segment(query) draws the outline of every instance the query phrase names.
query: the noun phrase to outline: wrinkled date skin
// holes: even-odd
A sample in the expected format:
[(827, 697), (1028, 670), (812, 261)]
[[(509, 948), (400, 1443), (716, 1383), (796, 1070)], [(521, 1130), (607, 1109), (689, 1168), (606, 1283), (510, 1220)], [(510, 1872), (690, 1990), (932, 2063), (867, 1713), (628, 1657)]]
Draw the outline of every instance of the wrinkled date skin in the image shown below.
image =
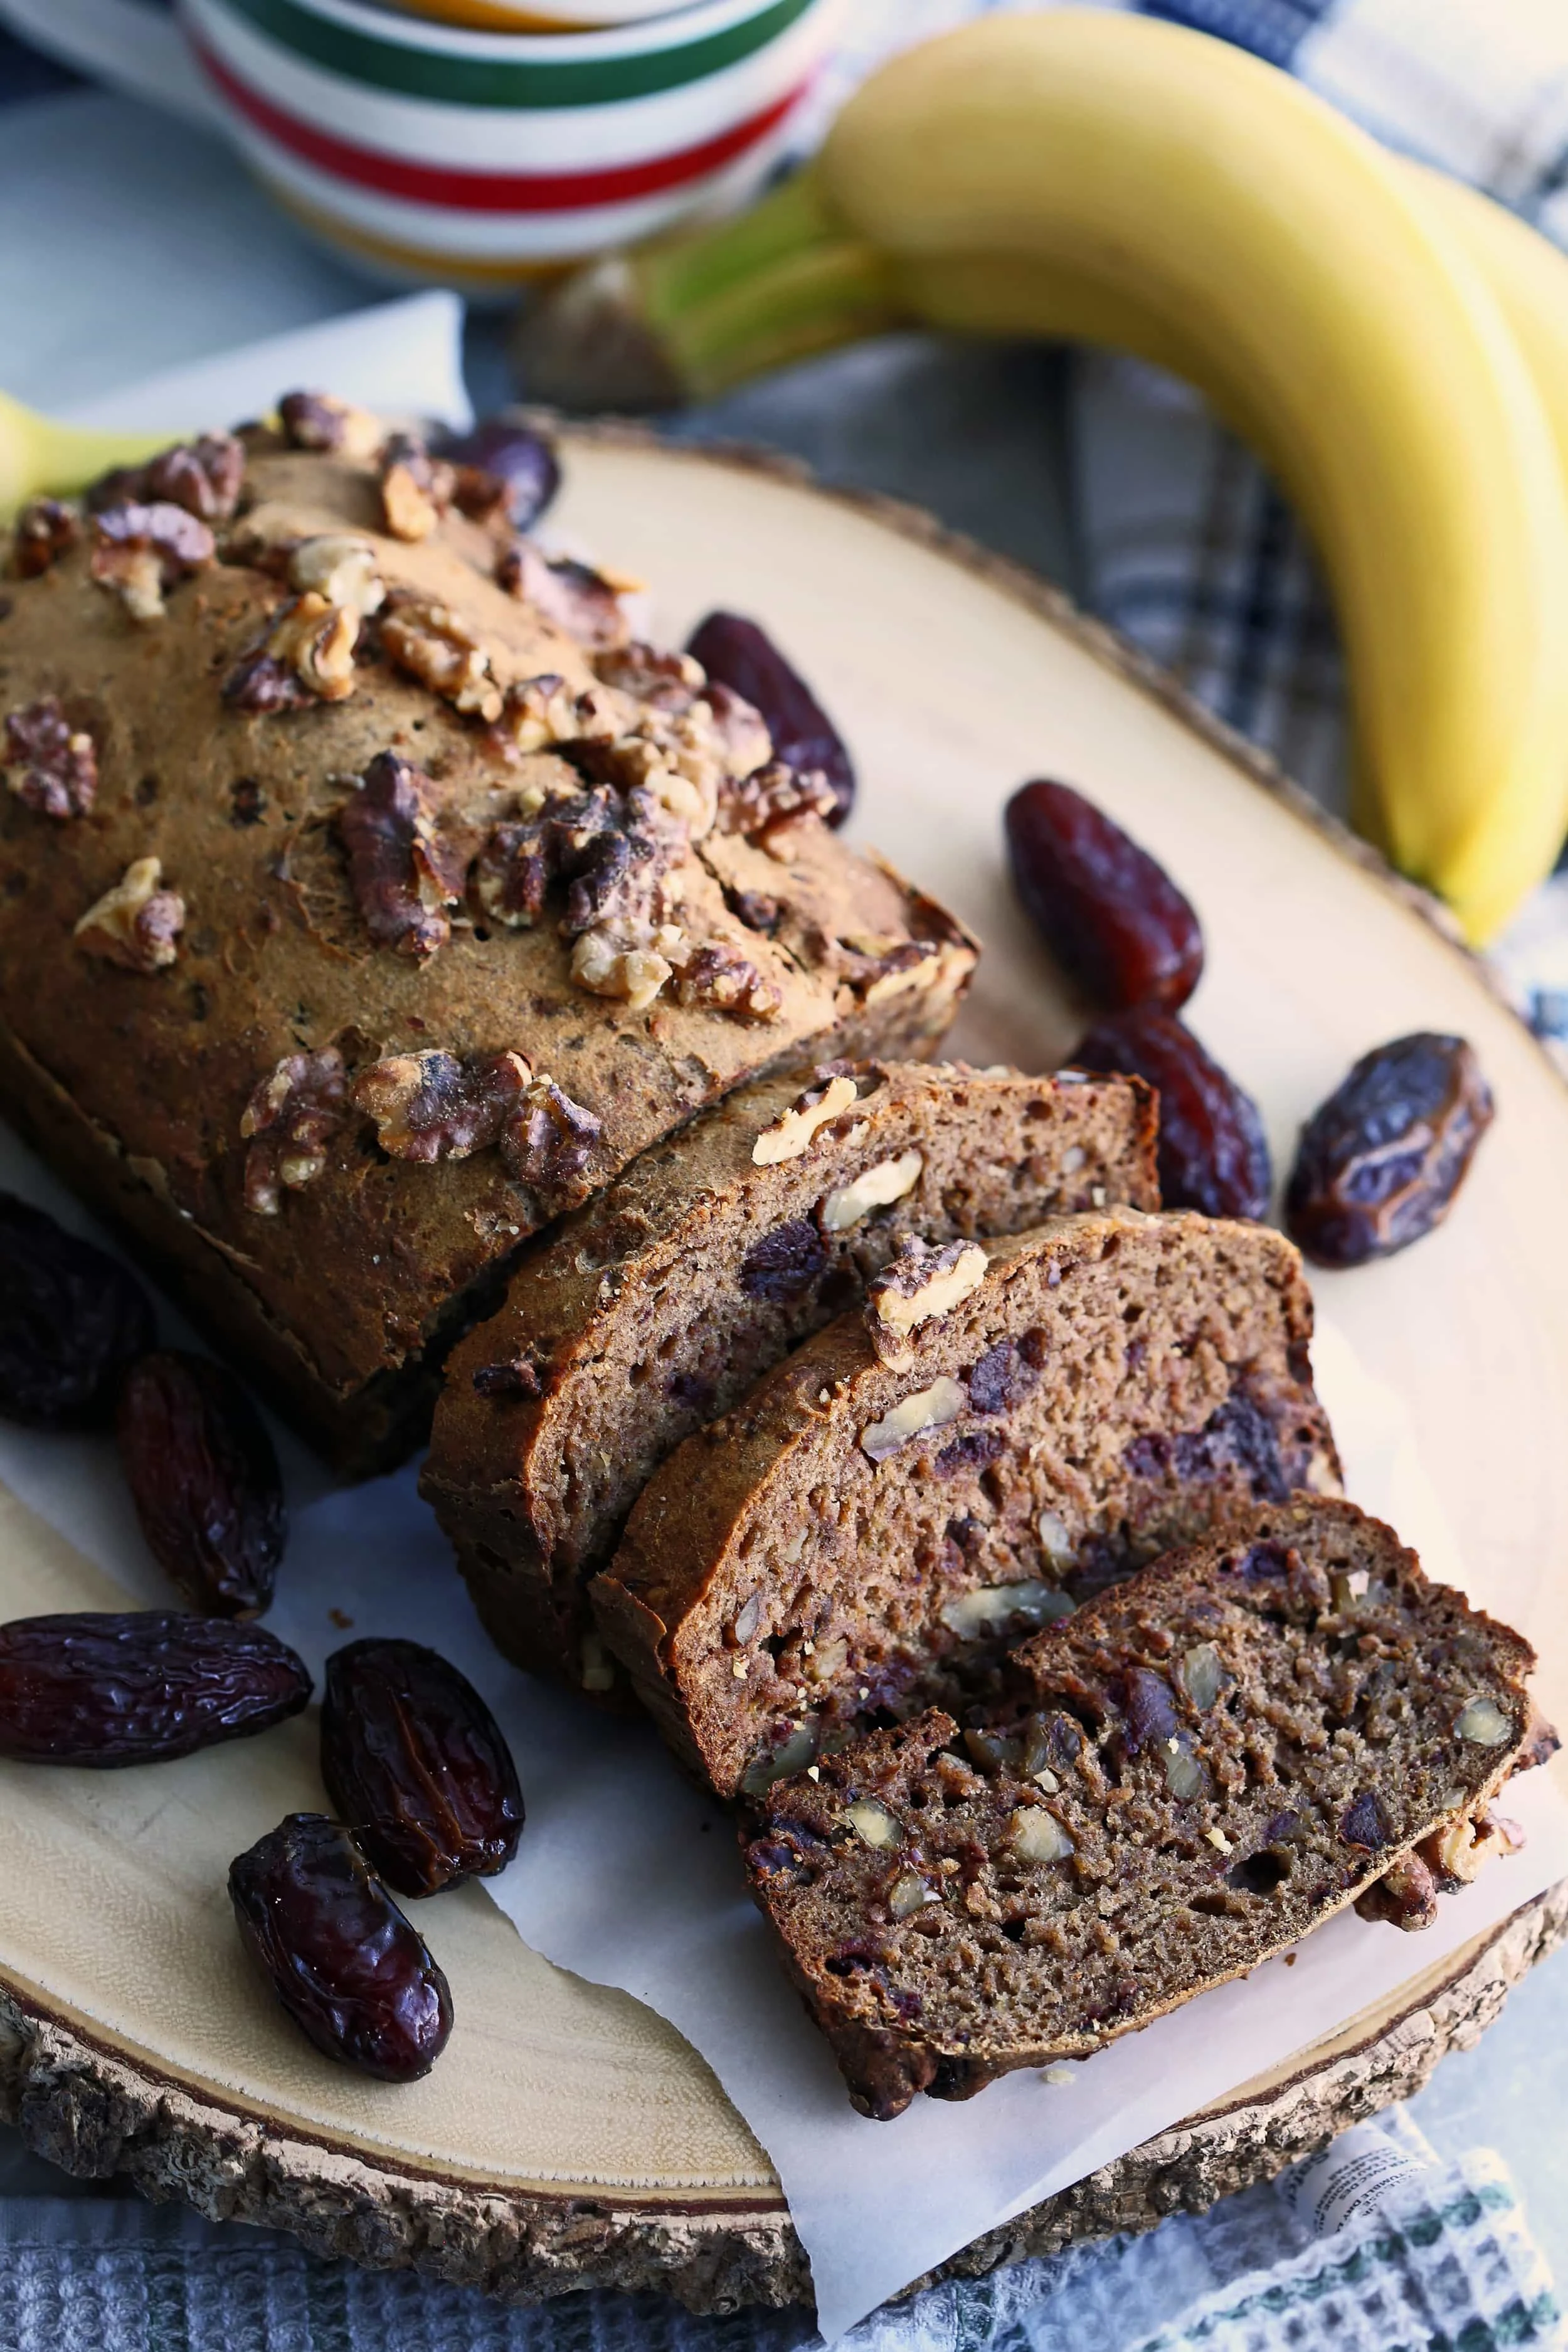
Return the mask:
[(350, 1643), (328, 1659), (321, 1719), (321, 1771), (335, 1813), (350, 1826), (378, 1874), (401, 1894), (425, 1896), (469, 1875), (491, 1875), (506, 1867), (515, 1853), (524, 1821), (523, 1799), (510, 1752), (487, 1706), (464, 1676), (436, 1653), (410, 1640), (377, 1639)]
[(698, 625), (686, 647), (710, 678), (740, 696), (759, 712), (770, 730), (775, 758), (798, 772), (820, 772), (834, 794), (837, 809), (826, 821), (837, 827), (853, 810), (857, 779), (851, 757), (839, 733), (805, 683), (760, 626), (745, 617), (717, 610)]
[(153, 1345), (155, 1331), (152, 1305), (135, 1278), (104, 1253), (64, 1230), (48, 1214), (9, 1194), (0, 1194), (0, 1416), (37, 1428), (75, 1428), (108, 1425), (121, 1375), (129, 1363)]
[(173, 1349), (143, 1356), (123, 1381), (116, 1420), (121, 1457), (143, 1534), (160, 1565), (196, 1608), (221, 1617), (260, 1613), (270, 1602), (288, 1530), (281, 1480), (274, 1448), (261, 1418), (240, 1384), (220, 1364)]
[(530, 426), (499, 415), (481, 419), (468, 435), (443, 440), (438, 454), (449, 463), (472, 467), (498, 477), (507, 485), (509, 518), (516, 529), (525, 531), (551, 505), (559, 488), (561, 475), (556, 453), (547, 439)]
[(1074, 1065), (1089, 1070), (1142, 1076), (1159, 1091), (1158, 1171), (1163, 1206), (1197, 1208), (1206, 1214), (1259, 1221), (1267, 1216), (1272, 1178), (1268, 1145), (1256, 1104), (1214, 1060), (1179, 1018), (1151, 1006), (1104, 1017), (1080, 1041), (1070, 1058)]
[(1006, 805), (1005, 830), (1014, 881), (1021, 902), (1055, 959), (1095, 1003), (1114, 1012), (1150, 1003), (1174, 1013), (1194, 992), (1204, 968), (1204, 939), (1194, 909), (1156, 861), (1093, 803), (1065, 783), (1037, 780), (1021, 786)]
[(1493, 1117), (1494, 1102), (1471, 1046), (1457, 1036), (1421, 1033), (1395, 1040), (1365, 1055), (1303, 1128), (1284, 1202), (1286, 1228), (1309, 1258), (1326, 1268), (1347, 1268), (1400, 1251), (1442, 1223), (1466, 1176), (1476, 1149)]
[(416, 1930), (373, 1874), (350, 1833), (320, 1814), (294, 1813), (231, 1864), (227, 1884), (241, 1937), (283, 2007), (315, 2046), (328, 2056), (388, 2082), (408, 2082), (427, 2074), (450, 2036), (454, 2014), (448, 1983)]
[(268, 1729), (304, 1709), (311, 1695), (311, 1677), (302, 1660), (276, 1636), (258, 1627), (177, 1612), (62, 1613), (19, 1620), (0, 1627), (0, 1754), (13, 1759), (62, 1765), (112, 1768), (165, 1760)]

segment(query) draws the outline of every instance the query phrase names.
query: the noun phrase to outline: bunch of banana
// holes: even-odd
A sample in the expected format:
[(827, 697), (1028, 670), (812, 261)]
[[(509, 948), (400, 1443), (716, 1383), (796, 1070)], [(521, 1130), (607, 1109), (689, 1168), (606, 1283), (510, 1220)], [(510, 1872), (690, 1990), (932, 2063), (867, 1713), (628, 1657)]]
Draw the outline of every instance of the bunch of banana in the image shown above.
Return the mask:
[(985, 19), (893, 59), (846, 107), (813, 169), (742, 219), (599, 267), (566, 287), (529, 329), (533, 389), (582, 391), (585, 358), (614, 351), (617, 374), (588, 389), (711, 392), (784, 362), (902, 321), (973, 332), (1076, 337), (1131, 351), (1194, 381), (1268, 464), (1316, 537), (1349, 659), (1357, 750), (1356, 820), (1401, 868), (1443, 894), (1474, 940), (1489, 936), (1552, 866), (1568, 827), (1568, 259), (1484, 197), (1394, 158), (1289, 77), (1226, 43), (1143, 16), (1064, 8)]

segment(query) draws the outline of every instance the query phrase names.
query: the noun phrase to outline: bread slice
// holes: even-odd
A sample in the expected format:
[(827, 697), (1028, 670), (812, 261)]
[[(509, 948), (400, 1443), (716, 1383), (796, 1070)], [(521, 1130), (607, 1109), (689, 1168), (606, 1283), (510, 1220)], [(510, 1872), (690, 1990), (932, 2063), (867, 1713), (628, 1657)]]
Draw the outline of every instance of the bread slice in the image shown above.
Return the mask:
[(1489, 1800), (1518, 1764), (1535, 1760), (1524, 1682), (1535, 1661), (1527, 1643), (1426, 1578), (1390, 1529), (1345, 1503), (1300, 1497), (1165, 1559), (1018, 1650), (1008, 1666), (1013, 1696), (984, 1728), (965, 1734), (942, 1711), (870, 1737), (773, 1790), (764, 1824), (745, 1849), (751, 1885), (864, 2114), (896, 2116), (917, 2091), (962, 2099), (1007, 2070), (1081, 2056), (1289, 1946), (1340, 1907), (1388, 1889), (1409, 1925), (1412, 1890), (1458, 1883), (1500, 1831), (1475, 1831)]
[(1310, 1382), (1310, 1301), (1292, 1244), (1261, 1226), (1125, 1210), (1063, 1218), (970, 1254), (970, 1264), (930, 1276), (932, 1301), (970, 1279), (978, 1286), (903, 1336), (910, 1255), (891, 1270), (874, 1310), (839, 1319), (776, 1369), (738, 1409), (679, 1447), (641, 1496), (611, 1570), (590, 1588), (602, 1631), (676, 1746), (723, 1794), (753, 1793), (859, 1730), (940, 1704), (963, 1714), (1011, 1644), (1110, 1580), (1247, 1504), (1339, 1485), (1332, 1437)]
[(584, 1583), (608, 1562), (637, 1495), (679, 1443), (735, 1403), (800, 1341), (857, 1300), (904, 1242), (1016, 1233), (1051, 1213), (1107, 1201), (1157, 1207), (1154, 1095), (1123, 1078), (1034, 1077), (948, 1063), (862, 1063), (746, 1087), (639, 1160), (517, 1270), (502, 1310), (458, 1348), (437, 1413), (423, 1488), (451, 1538), (491, 1637), (518, 1664), (604, 1692), (622, 1681), (594, 1631)]
[(608, 1562), (637, 1494), (678, 1444), (731, 1406), (795, 1346), (856, 1301), (903, 1243), (1015, 1233), (1054, 1213), (1107, 1202), (1157, 1206), (1153, 1096), (1138, 1081), (1026, 1077), (1010, 1070), (874, 1063), (749, 1087), (647, 1153), (519, 1267), (500, 1313), (472, 1333), (453, 1357), (422, 1486), (450, 1537), (491, 1636), (519, 1664), (601, 1690), (624, 1685), (593, 1631), (584, 1582)]

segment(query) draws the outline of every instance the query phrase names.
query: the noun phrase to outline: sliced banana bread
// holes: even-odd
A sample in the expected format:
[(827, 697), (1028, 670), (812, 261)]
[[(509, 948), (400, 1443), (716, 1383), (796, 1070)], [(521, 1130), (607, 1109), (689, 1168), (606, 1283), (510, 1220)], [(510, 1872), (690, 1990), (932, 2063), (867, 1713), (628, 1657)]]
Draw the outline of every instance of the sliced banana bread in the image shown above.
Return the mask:
[(501, 1313), (473, 1331), (453, 1356), (422, 1486), (450, 1537), (491, 1636), (517, 1663), (605, 1691), (620, 1679), (593, 1630), (584, 1581), (608, 1561), (635, 1497), (674, 1446), (731, 1407), (798, 1342), (858, 1300), (904, 1243), (1013, 1234), (1053, 1213), (1113, 1202), (1156, 1207), (1153, 1097), (1139, 1081), (1025, 1077), (1007, 1070), (877, 1063), (823, 1069), (803, 1092), (798, 1076), (745, 1087), (638, 1160), (518, 1267)]
[(612, 1568), (590, 1588), (601, 1629), (677, 1748), (724, 1794), (754, 1793), (859, 1729), (942, 1704), (959, 1714), (982, 1696), (1005, 1650), (1105, 1583), (1246, 1504), (1339, 1484), (1332, 1438), (1310, 1381), (1310, 1302), (1295, 1248), (1272, 1230), (1183, 1213), (1148, 1216), (1126, 1210), (1060, 1218), (1014, 1240), (904, 1252), (875, 1284), (865, 1312), (842, 1318), (783, 1362), (736, 1410), (679, 1447), (640, 1496)]
[(864, 2114), (896, 2116), (917, 2091), (962, 2099), (1008, 2069), (1079, 2056), (1258, 1964), (1358, 1897), (1413, 1925), (1407, 1889), (1458, 1884), (1500, 1831), (1482, 1824), (1488, 1801), (1516, 1765), (1536, 1759), (1523, 1680), (1535, 1661), (1526, 1642), (1426, 1578), (1390, 1529), (1346, 1504), (1299, 1497), (1164, 1559), (1023, 1646), (1009, 1663), (1010, 1698), (984, 1728), (964, 1733), (941, 1710), (870, 1737), (772, 1790), (764, 1823), (745, 1847), (751, 1885)]

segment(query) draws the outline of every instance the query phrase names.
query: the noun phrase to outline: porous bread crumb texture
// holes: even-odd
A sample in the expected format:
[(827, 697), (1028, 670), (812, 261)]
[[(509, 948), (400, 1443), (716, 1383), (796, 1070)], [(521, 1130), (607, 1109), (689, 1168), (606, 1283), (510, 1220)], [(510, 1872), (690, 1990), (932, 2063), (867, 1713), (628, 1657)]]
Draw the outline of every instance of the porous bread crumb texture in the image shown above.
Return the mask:
[(968, 1737), (942, 1711), (867, 1738), (775, 1789), (745, 1852), (751, 1884), (863, 2113), (895, 2116), (917, 2092), (963, 2098), (1005, 2070), (1080, 2056), (1284, 1948), (1363, 1892), (1442, 1823), (1480, 1812), (1527, 1748), (1529, 1644), (1427, 1579), (1391, 1530), (1344, 1503), (1296, 1500), (1162, 1561), (1014, 1654), (1005, 1700)]
[(1153, 1097), (1139, 1082), (1058, 1080), (949, 1066), (868, 1064), (852, 1074), (858, 1098), (789, 1160), (758, 1165), (756, 1139), (774, 1134), (802, 1090), (798, 1076), (746, 1087), (636, 1161), (603, 1196), (566, 1220), (515, 1272), (501, 1312), (470, 1333), (453, 1357), (422, 1485), (458, 1552), (491, 1636), (520, 1664), (579, 1681), (591, 1625), (584, 1580), (608, 1561), (637, 1495), (677, 1444), (731, 1407), (794, 1348), (854, 1303), (904, 1242), (1015, 1234), (1048, 1215), (1107, 1201), (1155, 1207)]
[[(643, 711), (650, 775), (664, 786), (652, 737), (678, 739), (685, 719), (661, 717), (666, 672), (641, 677), (621, 612), (603, 582), (595, 635), (497, 578), (503, 526), (451, 510), (416, 545), (388, 532), (376, 463), (248, 434), (236, 513), (196, 529), (197, 553), (164, 563), (157, 611), (137, 617), (103, 567), (102, 520), (82, 519), (38, 568), (0, 538), (0, 1102), (320, 1444), (361, 1469), (416, 1437), (428, 1364), (467, 1320), (496, 1305), (495, 1283), (525, 1240), (705, 1105), (763, 1072), (845, 1053), (924, 1055), (939, 1045), (973, 962), (973, 946), (938, 908), (808, 814), (767, 829), (658, 846), (687, 943), (718, 944), (646, 1007), (588, 993), (574, 979), (562, 880), (537, 911), (488, 920), (462, 863), (521, 811), (584, 792), (591, 758), (619, 759), (623, 745), (503, 737), (487, 718), (495, 701), (537, 679), (559, 684), (567, 707)], [(515, 1053), (600, 1124), (595, 1148), (518, 1180), (491, 1144), (437, 1165), (387, 1155), (352, 1099), (353, 1080), (376, 1061), (426, 1051), (468, 1061)], [(247, 1106), (285, 1059), (340, 1052), (350, 1088), (311, 1181), (284, 1185), (274, 1214), (247, 1204)], [(351, 656), (331, 688), (277, 659), (249, 698), (225, 691), (255, 667), (294, 589), (297, 551), (326, 542), (366, 551), (374, 599), (357, 583)], [(340, 825), (361, 776), (387, 753), (421, 776), (415, 832), (381, 844), (396, 872), (415, 953), (373, 935)], [(71, 935), (85, 908), (146, 859), (185, 908), (176, 962), (148, 971), (84, 955)], [(466, 699), (397, 657), (394, 626), (435, 611), (454, 617), (486, 692)], [(68, 792), (27, 766), (28, 714), (58, 708), (60, 740), (90, 742), (94, 788)], [(739, 1017), (720, 1000), (740, 962), (755, 968), (770, 1017)], [(742, 869), (766, 926), (750, 925), (731, 901)], [(195, 519), (166, 504), (144, 511), (185, 527)]]
[(734, 1412), (678, 1449), (638, 1499), (613, 1566), (589, 1588), (602, 1631), (678, 1749), (721, 1794), (752, 1793), (870, 1725), (890, 1723), (936, 1703), (961, 1714), (988, 1696), (1000, 1660), (1015, 1643), (1172, 1545), (1203, 1533), (1241, 1506), (1339, 1487), (1339, 1462), (1310, 1376), (1310, 1302), (1293, 1246), (1272, 1230), (1180, 1213), (1121, 1212), (1069, 1216), (989, 1247), (993, 1265), (982, 1287), (952, 1313), (915, 1330), (906, 1365), (879, 1363), (860, 1316), (842, 1318), (777, 1369)]

